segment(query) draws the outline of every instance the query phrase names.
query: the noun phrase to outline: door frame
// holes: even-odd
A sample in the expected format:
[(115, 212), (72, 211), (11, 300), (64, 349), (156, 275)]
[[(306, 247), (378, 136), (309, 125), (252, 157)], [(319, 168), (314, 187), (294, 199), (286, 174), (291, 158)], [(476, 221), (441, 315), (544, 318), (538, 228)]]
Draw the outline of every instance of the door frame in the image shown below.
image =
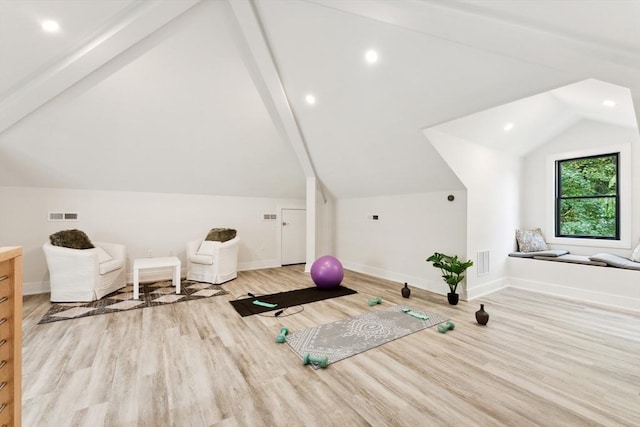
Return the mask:
[(277, 226), (275, 227), (276, 231), (276, 247), (277, 259), (280, 267), (282, 265), (282, 232), (283, 210), (291, 209), (292, 210), (307, 210), (306, 204), (302, 203), (299, 204), (293, 203), (292, 204), (282, 205), (277, 205)]

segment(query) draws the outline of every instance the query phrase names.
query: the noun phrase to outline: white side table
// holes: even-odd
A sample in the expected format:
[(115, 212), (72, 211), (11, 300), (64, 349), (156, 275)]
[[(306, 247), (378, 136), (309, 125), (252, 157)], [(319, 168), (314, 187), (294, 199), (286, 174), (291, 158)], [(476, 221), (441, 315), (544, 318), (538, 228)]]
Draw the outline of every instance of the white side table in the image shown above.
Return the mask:
[(134, 301), (139, 299), (139, 273), (140, 269), (171, 267), (174, 269), (173, 276), (173, 284), (176, 288), (176, 294), (180, 294), (181, 290), (180, 286), (180, 277), (181, 263), (178, 257), (160, 257), (158, 258), (150, 258), (134, 259), (133, 266), (133, 289), (134, 293), (133, 297)]

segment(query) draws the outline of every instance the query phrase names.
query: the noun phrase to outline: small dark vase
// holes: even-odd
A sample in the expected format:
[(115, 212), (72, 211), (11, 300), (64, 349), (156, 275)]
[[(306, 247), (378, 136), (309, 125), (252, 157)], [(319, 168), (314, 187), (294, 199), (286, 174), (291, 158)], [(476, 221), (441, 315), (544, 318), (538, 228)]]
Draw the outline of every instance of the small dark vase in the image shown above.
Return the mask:
[(404, 283), (404, 287), (401, 290), (402, 297), (406, 298), (410, 298), (409, 297), (411, 293), (411, 289), (409, 288), (408, 287), (407, 283)]
[(489, 320), (489, 315), (484, 309), (484, 304), (480, 304), (480, 308), (475, 314), (476, 320), (478, 324), (482, 325), (486, 325)]
[(458, 294), (454, 292), (451, 292), (447, 294), (449, 304), (452, 305), (457, 305), (459, 300), (459, 296)]

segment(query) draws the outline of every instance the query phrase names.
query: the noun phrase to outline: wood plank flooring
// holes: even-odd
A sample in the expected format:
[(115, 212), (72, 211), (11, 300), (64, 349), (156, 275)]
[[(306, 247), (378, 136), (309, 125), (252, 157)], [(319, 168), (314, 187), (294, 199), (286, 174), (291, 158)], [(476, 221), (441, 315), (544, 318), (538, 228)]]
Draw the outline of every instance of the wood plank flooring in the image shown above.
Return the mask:
[[(231, 295), (40, 325), (36, 324), (49, 308), (48, 293), (24, 298), (23, 387), (23, 426), (71, 426), (413, 426), (640, 426), (640, 317), (635, 314), (508, 288), (477, 301), (449, 307), (445, 297), (414, 288), (409, 300), (401, 298), (399, 284), (347, 271), (343, 284), (360, 293), (305, 305), (302, 312), (287, 316), (298, 309), (287, 309), (282, 317), (239, 316), (227, 301), (251, 292), (257, 295), (307, 287), (313, 284), (300, 266), (240, 272), (237, 279), (223, 286)], [(456, 324), (455, 330), (441, 335), (435, 326), (336, 363), (321, 371), (305, 367), (287, 345), (274, 343), (282, 325), (296, 331), (378, 309), (394, 304), (406, 304), (445, 315)], [(474, 314), (482, 302), (492, 318), (485, 328), (476, 324)], [(368, 307), (367, 299), (380, 295), (384, 304)]]

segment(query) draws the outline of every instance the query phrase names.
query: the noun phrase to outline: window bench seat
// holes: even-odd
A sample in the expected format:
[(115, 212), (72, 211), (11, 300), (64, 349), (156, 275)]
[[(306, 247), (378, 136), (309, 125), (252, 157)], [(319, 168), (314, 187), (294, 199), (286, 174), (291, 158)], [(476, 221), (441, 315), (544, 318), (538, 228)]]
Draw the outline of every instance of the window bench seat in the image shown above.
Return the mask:
[[(597, 264), (593, 263), (595, 257), (573, 255), (567, 258), (567, 254), (554, 257), (521, 257), (511, 254), (507, 259), (508, 280), (509, 286), (597, 303), (640, 312), (640, 269), (620, 268), (611, 266), (597, 259)], [(547, 258), (557, 258), (552, 260)]]
[(605, 267), (608, 265), (604, 262), (596, 261), (590, 259), (589, 256), (569, 254), (559, 256), (555, 257), (547, 256), (535, 256), (532, 258), (539, 260), (562, 262), (588, 265), (601, 266)]
[(549, 251), (530, 252), (526, 253), (522, 252), (514, 252), (509, 254), (510, 257), (525, 258), (532, 258), (537, 260), (541, 260), (567, 263), (589, 265), (606, 267), (607, 266), (626, 269), (636, 270), (640, 270), (640, 262), (635, 262), (623, 257), (606, 253), (601, 253), (591, 256), (569, 254), (567, 250), (547, 250)]

